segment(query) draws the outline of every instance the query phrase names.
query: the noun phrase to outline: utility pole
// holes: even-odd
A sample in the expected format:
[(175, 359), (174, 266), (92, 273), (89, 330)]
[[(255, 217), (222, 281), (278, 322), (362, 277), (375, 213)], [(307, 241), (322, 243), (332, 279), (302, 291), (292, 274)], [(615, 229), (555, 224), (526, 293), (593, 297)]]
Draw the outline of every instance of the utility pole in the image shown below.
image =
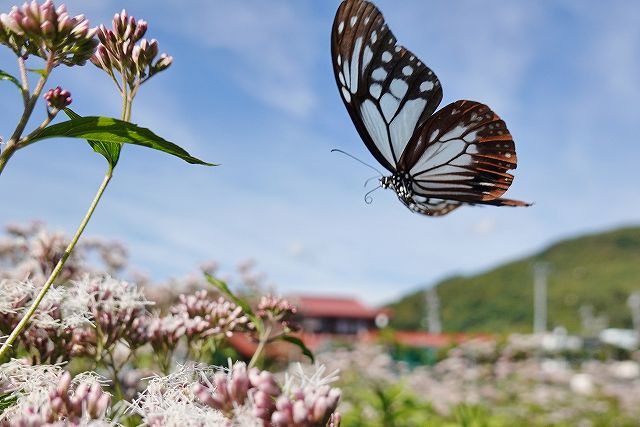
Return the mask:
[(439, 298), (437, 294), (436, 286), (434, 286), (425, 291), (425, 301), (427, 309), (427, 319), (428, 331), (433, 334), (440, 334), (442, 331), (442, 327), (440, 317), (440, 305)]
[(539, 262), (534, 265), (534, 318), (533, 331), (537, 334), (546, 332), (547, 328), (547, 280), (549, 268), (547, 263)]
[(633, 325), (634, 329), (640, 338), (640, 292), (634, 292), (629, 296), (627, 300), (627, 304), (631, 312)]

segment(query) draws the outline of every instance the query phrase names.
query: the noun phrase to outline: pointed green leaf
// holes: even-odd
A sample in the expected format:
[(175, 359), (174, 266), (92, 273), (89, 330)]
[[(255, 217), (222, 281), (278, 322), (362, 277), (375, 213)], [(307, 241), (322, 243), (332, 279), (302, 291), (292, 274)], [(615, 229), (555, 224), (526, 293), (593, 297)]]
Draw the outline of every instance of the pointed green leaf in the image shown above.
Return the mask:
[(310, 359), (311, 363), (315, 363), (315, 358), (312, 352), (304, 343), (300, 338), (294, 336), (286, 335), (282, 335), (276, 338), (282, 340), (288, 342), (297, 346), (301, 349), (302, 353)]
[(10, 74), (2, 70), (0, 70), (0, 80), (5, 80), (9, 81), (13, 83), (22, 91), (22, 87), (20, 83), (17, 78), (16, 78)]
[(223, 281), (216, 278), (208, 273), (204, 273), (207, 281), (214, 286), (224, 295), (237, 305), (242, 308), (243, 311), (255, 325), (258, 332), (261, 332), (263, 328), (262, 320), (256, 315), (248, 303), (243, 299), (235, 295), (229, 288), (227, 284)]
[[(87, 140), (87, 141), (94, 151), (104, 156), (111, 167), (115, 168), (119, 159), (120, 154), (122, 146), (122, 144), (110, 142), (91, 140)], [(77, 119), (82, 117), (76, 113), (72, 110), (68, 108), (65, 108), (64, 111), (70, 119)]]
[(30, 72), (32, 72), (46, 78), (48, 75), (46, 70), (44, 69), (26, 69)]
[(189, 163), (211, 166), (217, 166), (191, 156), (188, 152), (177, 145), (162, 138), (146, 128), (141, 127), (134, 124), (113, 118), (88, 116), (74, 119), (49, 126), (38, 133), (28, 143), (32, 143), (46, 138), (63, 137), (80, 138), (105, 143), (114, 143), (121, 144), (128, 143), (143, 146), (164, 152), (180, 158)]

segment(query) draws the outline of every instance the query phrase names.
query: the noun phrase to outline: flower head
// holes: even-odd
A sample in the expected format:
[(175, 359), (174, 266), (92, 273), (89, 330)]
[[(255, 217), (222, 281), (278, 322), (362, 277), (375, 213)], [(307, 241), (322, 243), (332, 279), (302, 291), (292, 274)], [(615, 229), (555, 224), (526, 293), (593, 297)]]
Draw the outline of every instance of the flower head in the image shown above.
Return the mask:
[(211, 336), (230, 337), (236, 332), (252, 329), (253, 325), (248, 318), (243, 312), (241, 307), (221, 297), (217, 298), (213, 298), (205, 291), (199, 291), (195, 293), (187, 295), (183, 294), (179, 295), (179, 302), (170, 309), (172, 314), (178, 318), (182, 319), (186, 334), (191, 338), (198, 336), (207, 337)]
[[(40, 365), (30, 366), (23, 361), (15, 360), (0, 368), (0, 382), (4, 379), (13, 384), (11, 391), (16, 392), (17, 402), (0, 415), (0, 425), (14, 425), (43, 426), (62, 421), (67, 425), (78, 425), (81, 421), (85, 423), (89, 420), (107, 421), (106, 415), (111, 403), (111, 396), (102, 390), (100, 378), (90, 373), (81, 374), (73, 378), (69, 372), (64, 372), (58, 365)], [(10, 424), (3, 424), (8, 420)]]
[(147, 30), (147, 23), (143, 20), (138, 20), (127, 14), (125, 9), (119, 14), (115, 15), (110, 29), (102, 25), (97, 28), (97, 36), (100, 42), (91, 60), (93, 64), (102, 69), (115, 79), (115, 73), (120, 74), (132, 90), (154, 75), (170, 66), (173, 59), (165, 53), (159, 54), (158, 42), (154, 39), (149, 40), (142, 38)]
[(59, 86), (54, 89), (51, 89), (44, 94), (46, 95), (43, 96), (49, 107), (58, 110), (62, 109), (71, 104), (72, 100), (70, 92), (66, 91)]
[(0, 14), (0, 43), (8, 46), (19, 56), (34, 55), (44, 58), (51, 57), (55, 65), (62, 63), (69, 66), (76, 65), (83, 65), (92, 56), (97, 45), (97, 41), (94, 37), (96, 30), (90, 29), (88, 20), (83, 15), (71, 16), (67, 12), (65, 4), (56, 8), (52, 0), (47, 0), (40, 5), (37, 0), (33, 0), (29, 3), (25, 3), (20, 7), (14, 6), (9, 13)]

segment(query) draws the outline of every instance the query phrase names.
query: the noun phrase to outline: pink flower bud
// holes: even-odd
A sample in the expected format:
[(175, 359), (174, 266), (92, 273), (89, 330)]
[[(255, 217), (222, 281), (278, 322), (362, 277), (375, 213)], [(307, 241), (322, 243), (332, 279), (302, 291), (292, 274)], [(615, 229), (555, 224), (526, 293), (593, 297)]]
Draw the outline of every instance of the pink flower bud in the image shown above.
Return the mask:
[(95, 418), (99, 418), (104, 416), (111, 403), (111, 396), (106, 393), (103, 393), (100, 397), (97, 403), (95, 411)]
[(65, 35), (70, 33), (73, 25), (73, 23), (71, 19), (66, 13), (63, 17), (58, 17), (57, 25), (57, 29), (58, 33), (63, 34)]
[(32, 2), (31, 3), (27, 5), (26, 2), (23, 8), (24, 12), (28, 15), (27, 16), (37, 22), (41, 21), (40, 11), (40, 7), (36, 0), (32, 0)]
[(332, 413), (329, 420), (328, 427), (340, 427), (341, 419), (341, 415), (339, 412), (336, 412)]
[(64, 407), (64, 402), (62, 398), (60, 397), (56, 397), (52, 399), (51, 398), (50, 405), (51, 411), (54, 413), (60, 413)]
[(308, 411), (303, 401), (298, 400), (294, 402), (293, 407), (293, 415), (292, 417), (295, 424), (301, 424), (305, 422), (309, 416)]
[(69, 390), (68, 390), (71, 383), (71, 375), (69, 372), (65, 371), (63, 375), (60, 378), (60, 380), (55, 390), (58, 395), (65, 396), (67, 395)]
[(133, 34), (132, 33), (132, 38), (135, 42), (139, 40), (143, 37), (147, 30), (148, 26), (147, 22), (142, 19), (138, 21), (136, 28)]
[(328, 407), (327, 400), (324, 396), (320, 396), (315, 402), (313, 406), (311, 415), (314, 422), (320, 422), (326, 418), (328, 414), (327, 413)]
[(51, 21), (46, 21), (41, 24), (40, 29), (43, 35), (47, 37), (51, 37), (56, 34), (55, 33), (55, 28)]
[(33, 19), (33, 18), (26, 16), (21, 20), (20, 24), (26, 33), (30, 33), (35, 35), (40, 34), (40, 28), (38, 22)]
[(335, 410), (338, 404), (338, 402), (341, 396), (341, 390), (336, 388), (332, 388), (329, 392), (327, 396), (327, 404), (330, 409)]
[(284, 413), (277, 411), (272, 414), (271, 420), (272, 424), (276, 427), (286, 427), (290, 425), (289, 423), (289, 419)]

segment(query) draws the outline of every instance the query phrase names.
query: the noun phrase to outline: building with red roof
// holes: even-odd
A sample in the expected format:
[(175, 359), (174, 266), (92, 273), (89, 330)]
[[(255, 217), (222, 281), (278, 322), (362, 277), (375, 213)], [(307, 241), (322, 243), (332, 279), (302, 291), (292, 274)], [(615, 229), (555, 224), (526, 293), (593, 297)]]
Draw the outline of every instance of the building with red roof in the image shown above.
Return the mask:
[(292, 296), (290, 300), (298, 309), (297, 317), (305, 333), (344, 335), (362, 334), (385, 326), (388, 322), (390, 311), (386, 309), (375, 309), (367, 307), (354, 298), (306, 296)]

